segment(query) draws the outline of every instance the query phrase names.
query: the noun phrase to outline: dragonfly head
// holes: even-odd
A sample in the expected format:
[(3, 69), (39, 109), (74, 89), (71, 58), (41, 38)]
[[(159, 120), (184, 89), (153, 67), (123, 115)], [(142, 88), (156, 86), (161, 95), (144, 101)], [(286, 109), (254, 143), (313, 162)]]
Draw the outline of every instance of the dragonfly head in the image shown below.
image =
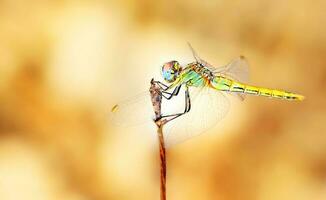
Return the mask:
[(175, 81), (179, 75), (182, 69), (181, 65), (176, 61), (172, 61), (165, 63), (162, 67), (162, 75), (165, 81), (171, 83)]

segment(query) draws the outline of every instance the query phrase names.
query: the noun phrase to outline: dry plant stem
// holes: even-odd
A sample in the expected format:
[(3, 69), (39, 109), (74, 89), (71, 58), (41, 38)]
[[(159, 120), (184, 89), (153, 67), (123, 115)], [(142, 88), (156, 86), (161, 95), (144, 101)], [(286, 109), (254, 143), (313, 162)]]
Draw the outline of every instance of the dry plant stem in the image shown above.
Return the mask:
[(166, 158), (164, 141), (163, 132), (163, 126), (164, 124), (160, 122), (158, 124), (156, 121), (157, 128), (157, 132), (159, 140), (160, 159), (160, 177), (161, 183), (160, 187), (161, 195), (161, 200), (166, 200)]
[(161, 200), (166, 200), (166, 159), (165, 148), (163, 132), (163, 127), (166, 122), (167, 124), (167, 120), (162, 119), (161, 110), (162, 96), (161, 89), (157, 83), (152, 79), (151, 81), (151, 85), (150, 89), (151, 99), (155, 115), (155, 120), (154, 120), (157, 127), (157, 132), (159, 141), (160, 159), (160, 192)]

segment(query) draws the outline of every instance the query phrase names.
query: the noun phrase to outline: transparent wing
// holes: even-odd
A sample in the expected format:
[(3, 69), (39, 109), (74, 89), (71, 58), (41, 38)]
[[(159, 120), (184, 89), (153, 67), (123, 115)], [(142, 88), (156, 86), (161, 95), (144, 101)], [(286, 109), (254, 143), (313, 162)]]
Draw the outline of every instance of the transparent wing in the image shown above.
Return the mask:
[(151, 103), (150, 94), (149, 92), (144, 92), (132, 97), (119, 103), (118, 103), (111, 108), (110, 117), (113, 123), (124, 126), (132, 126), (142, 124), (147, 122), (151, 122), (154, 116), (154, 113), (153, 108)]
[(249, 65), (247, 61), (244, 56), (239, 56), (239, 57), (231, 61), (230, 63), (223, 67), (215, 68), (214, 73), (218, 73), (226, 75), (229, 77), (230, 77), (235, 80), (245, 83), (249, 82)]
[[(170, 147), (181, 142), (185, 141), (202, 133), (217, 124), (220, 120), (224, 118), (228, 111), (230, 105), (229, 100), (225, 97), (223, 93), (212, 89), (207, 87), (198, 88), (192, 87), (188, 89), (190, 89), (191, 106), (191, 110), (187, 113), (166, 124), (165, 129), (165, 142), (167, 147)], [(185, 108), (181, 106), (182, 109)]]
[(193, 48), (189, 42), (188, 44), (196, 61), (200, 63), (204, 66), (211, 70), (215, 73), (219, 73), (224, 74), (238, 81), (245, 83), (249, 81), (249, 65), (245, 57), (244, 56), (240, 56), (237, 58), (233, 60), (228, 64), (225, 66), (220, 67), (216, 67), (210, 64), (206, 61), (199, 57), (195, 50)]
[[(233, 60), (228, 64), (225, 66), (219, 67), (215, 67), (199, 57), (195, 50), (193, 48), (189, 42), (188, 44), (196, 61), (200, 63), (207, 68), (210, 69), (213, 73), (217, 74), (221, 74), (243, 83), (248, 83), (250, 78), (249, 75), (249, 65), (245, 57), (244, 56), (240, 56), (237, 58)], [(237, 93), (233, 93), (242, 100), (244, 100), (245, 96), (245, 94)]]
[(192, 52), (193, 56), (197, 62), (201, 64), (207, 68), (213, 71), (217, 68), (215, 67), (214, 66), (210, 64), (206, 61), (200, 58), (197, 53), (189, 42), (188, 41), (188, 45), (190, 49)]
[[(229, 100), (225, 97), (223, 93), (206, 87), (197, 88), (190, 87), (191, 109), (188, 113), (166, 124), (164, 128), (165, 140), (167, 148), (196, 136), (204, 132), (219, 122), (227, 113), (229, 109)], [(149, 92), (144, 92), (140, 94), (114, 105), (111, 110), (110, 117), (115, 124), (125, 126), (133, 126), (150, 122), (151, 124), (154, 114), (150, 98)], [(178, 113), (184, 111), (185, 102), (184, 89), (178, 96), (174, 97), (170, 100), (163, 100), (162, 107), (163, 115)]]

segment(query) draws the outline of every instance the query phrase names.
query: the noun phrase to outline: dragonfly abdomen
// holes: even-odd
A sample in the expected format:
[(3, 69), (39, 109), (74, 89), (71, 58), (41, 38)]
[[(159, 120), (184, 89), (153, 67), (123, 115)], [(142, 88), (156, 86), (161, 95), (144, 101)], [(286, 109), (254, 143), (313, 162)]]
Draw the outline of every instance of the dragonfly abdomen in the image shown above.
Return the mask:
[(259, 87), (258, 90), (258, 94), (259, 96), (263, 96), (275, 98), (290, 100), (303, 100), (304, 98), (304, 96), (290, 92), (285, 91), (276, 89), (272, 89), (264, 88)]
[(303, 100), (304, 97), (301, 95), (290, 92), (285, 91), (276, 89), (272, 89), (260, 87), (245, 85), (245, 88), (244, 93), (249, 94), (274, 98), (290, 100)]
[(243, 93), (253, 95), (263, 96), (268, 97), (281, 99), (292, 100), (302, 100), (305, 98), (301, 95), (297, 94), (294, 93), (281, 90), (258, 87), (244, 84), (224, 77), (218, 76), (211, 81), (211, 83), (212, 87), (218, 90), (222, 91), (239, 93)]

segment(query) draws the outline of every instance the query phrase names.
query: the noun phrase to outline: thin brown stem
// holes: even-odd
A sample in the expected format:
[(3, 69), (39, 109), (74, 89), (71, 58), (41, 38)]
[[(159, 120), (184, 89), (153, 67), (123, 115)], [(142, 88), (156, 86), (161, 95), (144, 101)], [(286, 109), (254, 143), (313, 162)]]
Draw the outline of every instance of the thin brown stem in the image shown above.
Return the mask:
[(159, 140), (159, 144), (160, 160), (160, 184), (161, 200), (166, 200), (166, 157), (164, 141), (163, 132), (163, 124), (160, 124), (156, 123), (157, 125), (157, 132)]

